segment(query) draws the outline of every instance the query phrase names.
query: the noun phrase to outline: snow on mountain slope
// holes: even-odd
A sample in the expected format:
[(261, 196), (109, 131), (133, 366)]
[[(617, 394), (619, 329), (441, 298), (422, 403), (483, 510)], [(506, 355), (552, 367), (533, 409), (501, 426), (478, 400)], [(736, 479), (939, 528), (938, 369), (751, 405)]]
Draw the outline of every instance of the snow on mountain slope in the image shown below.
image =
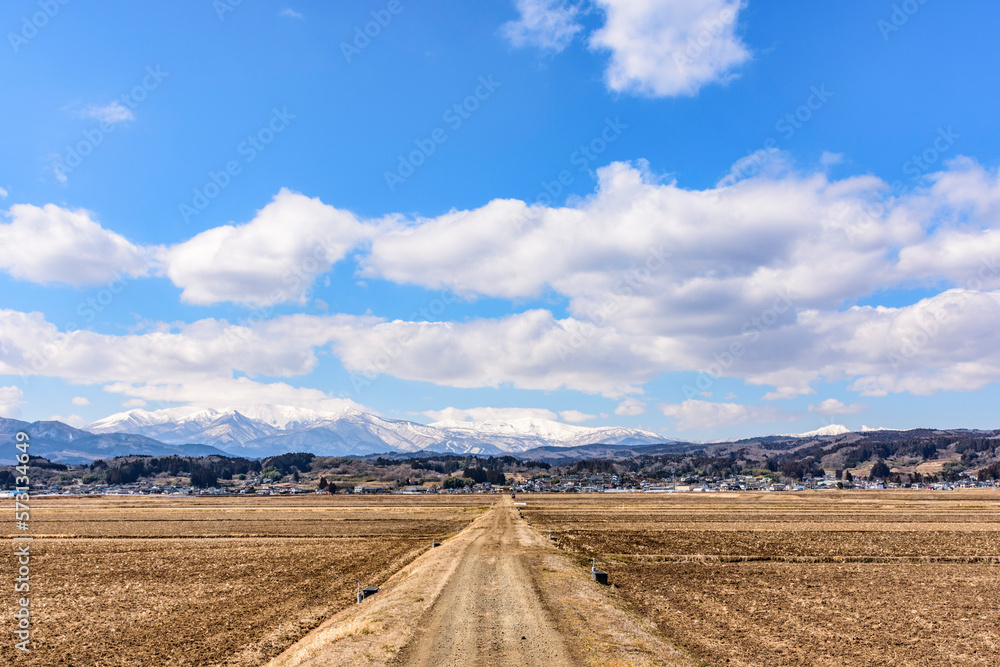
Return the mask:
[(538, 437), (562, 441), (592, 431), (592, 428), (566, 424), (550, 420), (535, 418), (522, 418), (506, 421), (478, 421), (480, 422), (447, 420), (431, 423), (432, 427), (454, 430), (471, 430), (481, 434), (490, 434), (523, 437)]
[(430, 425), (468, 437), (487, 438), (494, 442), (502, 436), (506, 451), (524, 451), (535, 447), (550, 446), (576, 446), (590, 444), (651, 444), (671, 441), (658, 434), (636, 429), (617, 427), (588, 427), (565, 424), (549, 420), (533, 418), (525, 418), (501, 422), (459, 422), (452, 420), (436, 422)]
[(189, 419), (197, 419), (199, 415), (214, 413), (215, 411), (189, 406), (158, 410), (152, 413), (141, 409), (135, 409), (127, 412), (117, 413), (91, 423), (86, 426), (86, 430), (96, 433), (123, 431), (129, 428), (145, 428), (172, 422), (179, 422)]
[(840, 435), (853, 432), (851, 430), (842, 425), (833, 424), (811, 431), (798, 434), (788, 434), (788, 437), (801, 437), (799, 438), (826, 436), (831, 436)]
[(386, 418), (351, 409), (335, 413), (326, 413), (286, 406), (257, 406), (222, 410), (183, 408), (172, 408), (150, 412), (139, 410), (116, 414), (88, 425), (83, 429), (96, 433), (127, 432), (155, 438), (165, 443), (177, 444), (198, 442), (222, 448), (231, 453), (247, 456), (263, 456), (292, 451), (310, 451), (319, 455), (363, 454), (392, 451), (413, 452), (424, 450), (460, 453), (493, 454), (522, 451), (543, 446), (572, 446), (584, 444), (649, 444), (669, 441), (658, 434), (629, 428), (598, 428), (570, 425), (544, 419), (518, 419), (507, 422), (466, 422), (444, 421), (428, 425)]

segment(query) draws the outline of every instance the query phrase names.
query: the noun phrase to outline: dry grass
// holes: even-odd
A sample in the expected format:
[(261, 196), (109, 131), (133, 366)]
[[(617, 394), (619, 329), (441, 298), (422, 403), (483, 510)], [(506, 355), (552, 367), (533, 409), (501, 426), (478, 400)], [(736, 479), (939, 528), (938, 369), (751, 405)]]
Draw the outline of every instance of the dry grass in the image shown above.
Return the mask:
[(386, 664), (410, 641), (416, 628), (416, 620), (422, 618), (436, 601), (473, 540), (478, 521), (445, 542), (439, 547), (426, 552), (385, 582), (378, 594), (360, 604), (348, 607), (319, 626), (269, 663), (269, 667), (317, 667), (329, 665), (350, 665), (354, 667), (372, 667)]
[[(27, 656), (14, 656), (12, 642), (0, 643), (0, 664), (45, 665), (259, 665), (268, 661), (326, 619), (353, 603), (357, 580), (377, 586), (429, 548), (431, 535), (440, 537), (468, 525), (469, 517), (481, 512), (482, 499), (456, 498), (342, 497), (314, 496), (294, 498), (175, 498), (33, 499), (32, 508), (31, 604), (35, 613), (32, 652)], [(12, 595), (0, 597), (0, 635), (11, 636)], [(12, 549), (0, 553), (0, 572), (15, 572)], [(10, 500), (0, 504), (0, 514), (14, 515)]]
[(1000, 492), (979, 490), (964, 492), (825, 492), (821, 493), (606, 496), (573, 497), (561, 496), (529, 497), (524, 515), (543, 532), (551, 527), (561, 546), (582, 559), (595, 555), (630, 606), (652, 620), (665, 635), (708, 664), (755, 665), (994, 665), (1000, 642), (1000, 592), (993, 584), (1000, 572)]

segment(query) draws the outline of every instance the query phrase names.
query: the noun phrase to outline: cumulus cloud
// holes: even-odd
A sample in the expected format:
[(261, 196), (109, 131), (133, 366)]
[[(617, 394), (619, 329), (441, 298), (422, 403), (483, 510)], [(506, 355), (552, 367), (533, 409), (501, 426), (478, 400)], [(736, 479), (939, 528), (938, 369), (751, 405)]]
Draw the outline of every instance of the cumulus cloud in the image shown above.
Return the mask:
[(570, 423), (580, 423), (594, 419), (598, 417), (598, 415), (590, 414), (575, 410), (559, 411), (559, 417), (562, 421)]
[(303, 302), (316, 277), (326, 272), (371, 232), (371, 228), (363, 224), (351, 213), (323, 204), (320, 200), (282, 189), (270, 204), (260, 210), (251, 222), (241, 225), (227, 225), (207, 230), (187, 241), (162, 251), (160, 258), (166, 268), (166, 274), (182, 291), (182, 300), (192, 304), (207, 305), (226, 301), (270, 305), (287, 302)]
[(300, 388), (281, 382), (261, 382), (254, 378), (304, 376), (314, 370), (318, 362), (316, 350), (338, 337), (345, 337), (370, 327), (375, 318), (345, 316), (317, 317), (295, 315), (252, 324), (233, 324), (212, 318), (178, 326), (159, 325), (141, 333), (114, 335), (85, 331), (62, 331), (38, 314), (0, 309), (0, 375), (14, 375), (58, 377), (75, 384), (103, 385), (105, 391), (151, 402), (173, 402), (201, 406), (281, 404), (320, 409), (363, 408), (353, 400), (334, 397), (316, 389)]
[(796, 417), (783, 412), (771, 406), (756, 406), (731, 403), (717, 403), (691, 399), (679, 404), (665, 404), (660, 406), (664, 415), (673, 418), (677, 430), (712, 429), (747, 424), (770, 423), (794, 420)]
[(344, 365), (362, 385), (382, 373), (405, 379), (425, 381), (456, 387), (498, 387), (506, 384), (525, 389), (554, 390), (564, 388), (614, 397), (642, 392), (638, 384), (653, 379), (662, 365), (662, 353), (653, 345), (624, 336), (610, 328), (598, 328), (571, 318), (558, 320), (546, 310), (532, 310), (498, 319), (478, 319), (465, 322), (380, 322), (361, 334), (338, 335), (332, 346)]
[(220, 376), (183, 382), (109, 383), (103, 388), (110, 393), (141, 397), (149, 403), (161, 405), (177, 403), (200, 407), (219, 409), (232, 405), (252, 407), (278, 405), (299, 407), (321, 412), (341, 412), (347, 408), (371, 413), (375, 411), (349, 398), (332, 396), (319, 390), (294, 386), (285, 382), (258, 382), (245, 377), (236, 378)]
[(633, 397), (629, 397), (622, 401), (615, 409), (615, 414), (621, 416), (635, 416), (645, 414), (646, 405), (645, 403)]
[(578, 19), (579, 7), (562, 0), (517, 0), (516, 4), (520, 15), (518, 19), (504, 24), (501, 28), (501, 32), (515, 47), (534, 46), (548, 51), (559, 52), (565, 49), (583, 28)]
[(0, 246), (6, 249), (0, 255), (0, 268), (17, 278), (38, 283), (62, 283), (75, 286), (98, 285), (123, 275), (142, 276), (150, 272), (149, 251), (133, 244), (121, 235), (103, 228), (86, 210), (73, 211), (51, 204), (40, 207), (24, 204), (18, 204), (10, 207), (5, 216), (11, 221), (6, 224), (0, 223)]
[[(588, 37), (591, 49), (609, 53), (610, 60), (605, 75), (607, 86), (612, 91), (654, 96), (694, 95), (704, 85), (727, 80), (734, 76), (734, 70), (750, 58), (750, 52), (737, 34), (738, 18), (743, 5), (742, 0), (595, 0), (594, 4), (603, 14), (604, 24)], [(584, 28), (579, 19), (580, 7), (561, 0), (516, 0), (520, 18), (504, 25), (500, 31), (516, 47), (533, 46), (556, 53), (565, 49)]]
[(134, 120), (134, 115), (131, 109), (127, 108), (119, 100), (115, 100), (105, 105), (90, 105), (81, 109), (79, 113), (82, 117), (91, 118), (99, 121), (105, 123), (115, 124)]
[[(814, 394), (820, 382), (844, 382), (863, 395), (972, 389), (1000, 380), (995, 332), (1000, 326), (1000, 245), (1000, 190), (997, 172), (960, 158), (900, 196), (889, 196), (886, 183), (869, 176), (831, 180), (826, 173), (762, 173), (704, 190), (689, 190), (651, 174), (644, 164), (615, 163), (599, 170), (597, 191), (568, 207), (499, 200), (430, 218), (394, 216), (368, 221), (285, 189), (248, 224), (215, 228), (159, 253), (163, 269), (192, 303), (304, 301), (315, 278), (355, 250), (360, 257), (359, 276), (447, 291), (447, 298), (486, 296), (518, 301), (554, 294), (566, 300), (565, 315), (537, 307), (501, 317), (449, 321), (414, 321), (329, 315), (280, 317), (251, 326), (208, 319), (178, 326), (160, 325), (130, 336), (61, 332), (37, 315), (0, 310), (0, 372), (49, 374), (84, 383), (110, 383), (129, 398), (208, 402), (212, 392), (236, 391), (310, 403), (337, 398), (254, 381), (254, 377), (301, 377), (316, 368), (318, 351), (333, 351), (360, 387), (381, 374), (457, 387), (511, 387), (541, 390), (571, 389), (621, 400), (617, 415), (640, 414), (642, 386), (665, 372), (699, 371), (687, 399), (710, 397), (717, 379), (730, 376), (767, 389), (767, 400)], [(0, 234), (36, 249), (4, 267), (37, 280), (98, 280), (112, 269), (148, 272), (147, 253), (80, 214), (52, 206), (14, 208)], [(847, 306), (882, 290), (941, 283), (956, 286), (917, 303), (896, 308)], [(68, 234), (82, 237), (72, 251), (56, 242)], [(444, 308), (419, 319), (453, 319)]]
[(57, 414), (48, 417), (45, 421), (58, 421), (74, 427), (80, 427), (87, 423), (85, 419), (78, 415), (72, 414), (68, 416), (62, 416)]
[(782, 300), (782, 321), (790, 321), (793, 307), (833, 307), (885, 283), (889, 243), (899, 236), (892, 228), (882, 229), (887, 243), (874, 247), (853, 245), (844, 231), (857, 223), (869, 198), (883, 185), (876, 179), (861, 177), (832, 183), (822, 174), (751, 178), (731, 187), (696, 191), (661, 182), (641, 164), (615, 163), (598, 171), (598, 191), (574, 207), (529, 206), (517, 200), (495, 200), (475, 210), (458, 211), (391, 229), (373, 239), (370, 254), (363, 259), (365, 275), (437, 289), (453, 284), (476, 294), (511, 299), (535, 297), (551, 289), (569, 298), (572, 315), (599, 323), (610, 320), (628, 331), (667, 334), (733, 332)]
[(0, 199), (6, 198), (8, 195), (8, 191), (0, 186)]
[(87, 406), (91, 405), (90, 400), (85, 397), (78, 396), (72, 398), (71, 401), (72, 405), (77, 406)]
[(830, 416), (837, 415), (844, 415), (861, 413), (867, 411), (867, 406), (862, 403), (855, 403), (848, 405), (837, 399), (831, 398), (823, 401), (818, 404), (811, 405), (807, 408), (809, 412)]
[(943, 390), (965, 391), (979, 389), (1000, 379), (1000, 351), (996, 344), (996, 332), (1000, 326), (1000, 293), (952, 289), (903, 308), (869, 307), (854, 308), (842, 313), (806, 313), (803, 327), (820, 339), (828, 351), (827, 364), (821, 371), (828, 378), (853, 380), (848, 387), (868, 397), (905, 392), (922, 395), (931, 395)]
[(610, 50), (611, 62), (606, 72), (607, 83), (610, 90), (656, 96), (693, 95), (704, 85), (730, 78), (735, 68), (749, 59), (750, 53), (736, 33), (738, 15), (743, 5), (742, 0), (595, 0), (606, 14), (606, 24), (590, 37), (591, 48)]
[(23, 392), (19, 387), (13, 386), (0, 387), (0, 417), (15, 418), (20, 415), (20, 407), (23, 403)]
[[(424, 330), (430, 337), (423, 357), (436, 360), (453, 348), (461, 351), (457, 373), (444, 368), (420, 368), (405, 351), (387, 372), (461, 386), (498, 386), (506, 380), (518, 386), (549, 389), (565, 387), (613, 395), (627, 394), (661, 371), (702, 370), (709, 376), (696, 393), (708, 392), (714, 379), (725, 375), (774, 389), (764, 394), (767, 401), (813, 394), (817, 380), (865, 378), (854, 386), (866, 392), (977, 386), (1000, 378), (987, 361), (993, 353), (967, 341), (955, 346), (959, 325), (982, 331), (981, 341), (989, 341), (991, 297), (980, 291), (1000, 284), (1000, 247), (992, 243), (1000, 228), (998, 174), (963, 158), (907, 195), (885, 199), (886, 183), (868, 176), (832, 181), (823, 173), (759, 174), (727, 186), (698, 191), (659, 181), (640, 165), (614, 164), (600, 170), (598, 192), (572, 207), (531, 206), (515, 200), (495, 200), (482, 207), (400, 225), (375, 237), (364, 263), (365, 274), (436, 289), (453, 283), (474, 294), (513, 299), (534, 297), (551, 290), (566, 297), (571, 317), (558, 321), (542, 310), (507, 318)], [(959, 285), (963, 292), (901, 309), (839, 310), (844, 304), (882, 290), (945, 280)], [(962, 310), (953, 338), (920, 348), (904, 358), (911, 370), (888, 368), (885, 361), (923, 335), (915, 319), (931, 317)], [(509, 328), (521, 331), (520, 344), (497, 345), (496, 340), (510, 341)], [(572, 373), (563, 373), (559, 361), (571, 358)], [(623, 360), (616, 369), (602, 365), (609, 357)], [(920, 369), (934, 378), (905, 378)], [(411, 325), (391, 323), (397, 335)], [(535, 377), (528, 366), (553, 375)], [(432, 341), (449, 341), (438, 349)]]

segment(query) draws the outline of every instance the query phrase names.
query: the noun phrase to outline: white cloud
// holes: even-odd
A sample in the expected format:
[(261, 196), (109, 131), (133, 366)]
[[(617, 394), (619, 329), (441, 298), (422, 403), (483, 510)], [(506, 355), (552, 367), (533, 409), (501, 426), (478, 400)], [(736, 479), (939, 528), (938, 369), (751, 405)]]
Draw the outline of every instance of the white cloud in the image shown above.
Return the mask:
[(611, 62), (606, 72), (607, 85), (611, 90), (657, 96), (694, 95), (703, 85), (724, 80), (732, 76), (733, 69), (749, 59), (750, 53), (736, 33), (738, 15), (743, 6), (742, 0), (594, 0), (606, 13), (606, 24), (590, 37), (591, 48), (610, 50)]
[(546, 409), (532, 408), (505, 408), (483, 407), (464, 409), (460, 409), (452, 407), (448, 407), (441, 410), (431, 410), (421, 413), (437, 422), (503, 422), (518, 419), (529, 419), (556, 420), (559, 416), (554, 412)]
[(0, 199), (5, 198), (7, 198), (9, 194), (7, 190), (1, 187), (0, 188)]
[[(882, 330), (890, 310), (839, 313), (843, 303), (919, 281), (938, 285), (943, 278), (966, 287), (970, 305), (980, 289), (1000, 286), (1000, 191), (997, 174), (966, 160), (956, 160), (943, 172), (927, 177), (930, 184), (872, 210), (871, 202), (882, 197), (887, 185), (869, 176), (830, 181), (825, 174), (759, 174), (730, 186), (694, 192), (660, 182), (640, 165), (614, 164), (600, 170), (598, 192), (572, 207), (529, 206), (517, 200), (497, 200), (470, 211), (454, 211), (387, 230), (373, 239), (364, 274), (438, 290), (452, 284), (465, 293), (512, 299), (537, 297), (550, 290), (568, 298), (570, 318), (557, 321), (546, 311), (532, 311), (505, 318), (452, 325), (388, 323), (362, 343), (356, 341), (341, 350), (349, 366), (359, 370), (396, 336), (412, 330), (416, 343), (386, 367), (389, 374), (459, 386), (513, 386), (543, 389), (569, 388), (611, 395), (629, 394), (660, 372), (699, 370), (773, 388), (765, 399), (786, 399), (816, 393), (812, 385), (822, 379), (854, 379), (865, 375), (864, 392), (895, 391), (921, 387), (921, 380), (903, 381), (885, 366), (887, 341), (905, 344)], [(928, 391), (1000, 379), (978, 356), (963, 353), (971, 344), (943, 347)], [(831, 349), (861, 326), (879, 331), (829, 362)], [(458, 362), (435, 367), (419, 359), (436, 360), (460, 349)], [(624, 360), (617, 368), (602, 362), (610, 357)], [(876, 350), (879, 363), (862, 362)], [(920, 356), (911, 367), (925, 370)], [(697, 393), (711, 391), (711, 381)]]
[(889, 247), (854, 247), (845, 231), (861, 217), (866, 202), (882, 182), (866, 177), (830, 183), (824, 175), (750, 178), (733, 187), (694, 191), (659, 181), (641, 165), (614, 164), (598, 170), (598, 191), (574, 207), (529, 206), (517, 200), (496, 200), (472, 211), (456, 211), (385, 231), (373, 240), (370, 255), (363, 260), (365, 275), (437, 289), (455, 285), (465, 292), (510, 299), (531, 298), (551, 289), (569, 298), (573, 316), (602, 323), (608, 319), (628, 331), (672, 335), (693, 332), (704, 335), (738, 331), (750, 318), (758, 317), (794, 286), (791, 301), (785, 304), (782, 322), (791, 321), (791, 305), (832, 307), (884, 283)]
[(815, 394), (815, 390), (810, 387), (809, 383), (816, 379), (816, 373), (808, 373), (802, 382), (790, 385), (780, 384), (780, 380), (776, 380), (774, 376), (779, 374), (773, 373), (768, 373), (756, 376), (750, 380), (751, 384), (760, 384), (776, 386), (776, 390), (765, 393), (762, 397), (763, 401), (784, 400), (793, 399), (803, 395)]
[[(589, 35), (589, 48), (609, 53), (610, 60), (604, 76), (608, 87), (612, 91), (654, 96), (694, 95), (703, 85), (726, 81), (734, 76), (733, 70), (750, 58), (750, 53), (737, 34), (738, 15), (744, 6), (742, 0), (593, 0), (605, 19), (604, 25)], [(532, 46), (554, 52), (563, 51), (584, 28), (579, 19), (580, 6), (561, 0), (516, 0), (520, 18), (502, 25), (501, 32), (515, 47)]]
[(661, 354), (654, 347), (644, 348), (642, 343), (608, 328), (600, 329), (571, 318), (557, 321), (549, 311), (534, 310), (497, 319), (480, 319), (463, 322), (382, 322), (363, 332), (347, 332), (337, 335), (332, 347), (345, 366), (362, 385), (382, 373), (405, 379), (425, 381), (456, 387), (497, 387), (507, 384), (526, 389), (553, 390), (565, 388), (615, 397), (642, 392), (637, 385), (656, 376)]
[(0, 309), (0, 375), (34, 375), (61, 378), (73, 384), (104, 385), (105, 391), (151, 402), (175, 402), (206, 407), (233, 405), (283, 404), (318, 409), (363, 408), (353, 400), (334, 397), (316, 389), (300, 388), (281, 382), (259, 382), (252, 378), (305, 376), (318, 365), (317, 349), (335, 338), (355, 335), (374, 324), (374, 318), (343, 316), (324, 317), (288, 316), (250, 326), (209, 319), (179, 326), (158, 325), (143, 333), (116, 336), (88, 331), (62, 332), (39, 314)]
[(633, 397), (629, 397), (622, 401), (615, 409), (615, 414), (621, 416), (635, 416), (645, 414), (646, 405), (645, 403)]
[(127, 409), (140, 408), (146, 407), (148, 404), (146, 400), (136, 398), (134, 399), (129, 399), (122, 402), (122, 407)]
[(597, 418), (598, 415), (590, 414), (575, 410), (559, 411), (559, 417), (562, 421), (570, 423), (580, 423)]
[(120, 101), (115, 100), (103, 106), (95, 105), (91, 105), (84, 108), (79, 112), (81, 116), (94, 119), (105, 123), (116, 124), (122, 122), (131, 121), (135, 118), (132, 110), (122, 105)]
[[(275, 318), (251, 327), (208, 319), (176, 326), (156, 325), (144, 333), (125, 336), (59, 332), (39, 315), (0, 310), (0, 372), (47, 374), (86, 384), (105, 384), (127, 397), (212, 405), (212, 392), (275, 397), (273, 402), (310, 404), (338, 397), (254, 380), (308, 375), (321, 354), (332, 350), (362, 387), (380, 373), (456, 387), (511, 387), (541, 390), (570, 389), (623, 400), (621, 411), (633, 409), (627, 399), (663, 372), (702, 371), (690, 399), (721, 391), (712, 383), (723, 375), (767, 388), (766, 400), (812, 395), (821, 381), (845, 382), (864, 395), (973, 389), (1000, 380), (1000, 365), (994, 332), (1000, 328), (1000, 192), (998, 172), (958, 159), (904, 196), (888, 198), (871, 213), (871, 202), (885, 197), (886, 183), (869, 176), (832, 180), (824, 173), (761, 173), (724, 187), (690, 191), (651, 175), (643, 165), (613, 164), (598, 171), (598, 191), (572, 206), (552, 207), (505, 199), (431, 218), (362, 221), (350, 213), (284, 190), (248, 224), (213, 229), (160, 253), (167, 273), (194, 303), (304, 301), (315, 278), (354, 248), (361, 256), (361, 276), (450, 291), (433, 317), (455, 319), (448, 309), (456, 294), (522, 300), (552, 293), (567, 300), (565, 317), (537, 308), (497, 318), (426, 322), (312, 314)], [(40, 281), (106, 278), (116, 252), (135, 259), (134, 272), (148, 271), (145, 250), (98, 226), (87, 214), (49, 207), (11, 207), (12, 224), (0, 226), (0, 238), (30, 250), (5, 268)], [(903, 308), (844, 308), (880, 290), (944, 282), (961, 287)], [(66, 234), (83, 236), (82, 251), (59, 244)]]
[(290, 8), (286, 8), (279, 11), (279, 16), (286, 18), (297, 19), (302, 19), (304, 18), (303, 14)]
[(822, 375), (834, 379), (853, 379), (849, 388), (868, 396), (883, 396), (889, 393), (907, 392), (920, 395), (931, 395), (940, 391), (966, 391), (979, 389), (1000, 379), (1000, 349), (995, 345), (996, 332), (1000, 327), (1000, 292), (982, 292), (954, 289), (903, 308), (853, 308), (843, 313), (806, 313), (803, 319), (805, 328), (822, 341), (827, 353)]
[(0, 244), (5, 250), (0, 256), (0, 268), (17, 278), (39, 283), (63, 283), (76, 286), (105, 284), (120, 275), (139, 276), (149, 272), (148, 252), (118, 234), (103, 228), (84, 210), (71, 211), (52, 204), (40, 208), (32, 205), (18, 204), (10, 207), (7, 213), (10, 223), (0, 225)]
[(20, 406), (24, 403), (23, 398), (23, 391), (19, 388), (15, 386), (0, 387), (0, 417), (15, 418), (20, 415)]
[(110, 393), (140, 397), (148, 402), (160, 405), (177, 403), (208, 408), (221, 409), (230, 405), (251, 406), (266, 406), (279, 405), (305, 408), (322, 412), (340, 412), (348, 408), (374, 413), (375, 411), (349, 398), (331, 396), (320, 390), (297, 387), (284, 382), (273, 382), (263, 383), (244, 378), (213, 377), (186, 382), (109, 383), (103, 388)]
[(57, 414), (48, 417), (45, 421), (58, 421), (74, 427), (80, 427), (87, 423), (85, 419), (78, 415), (72, 414), (68, 416), (62, 416)]
[(844, 160), (844, 155), (841, 153), (836, 153), (825, 151), (822, 152), (820, 160), (820, 164), (824, 166), (830, 166), (842, 163)]
[(676, 428), (680, 430), (705, 429), (721, 428), (751, 423), (769, 423), (795, 420), (794, 416), (782, 412), (771, 406), (756, 406), (731, 403), (717, 403), (690, 399), (678, 404), (665, 404), (660, 406), (663, 414), (674, 419)]
[(188, 241), (164, 250), (160, 256), (169, 278), (182, 290), (182, 300), (189, 303), (206, 305), (227, 301), (270, 305), (292, 301), (303, 302), (316, 277), (326, 272), (372, 231), (353, 215), (283, 188), (269, 205), (260, 210), (251, 222), (237, 226), (227, 225), (206, 230)]
[(79, 397), (73, 397), (71, 400), (72, 405), (81, 407), (86, 406), (92, 405), (91, 404), (90, 400), (85, 397), (77, 396)]
[(520, 15), (517, 20), (508, 22), (501, 27), (501, 33), (516, 47), (533, 46), (549, 51), (560, 52), (566, 48), (584, 27), (578, 22), (579, 7), (562, 0), (517, 0), (516, 4)]
[(837, 399), (831, 398), (823, 401), (818, 404), (809, 405), (808, 412), (831, 416), (836, 415), (844, 415), (861, 413), (867, 411), (867, 406), (862, 403), (855, 403), (848, 405)]

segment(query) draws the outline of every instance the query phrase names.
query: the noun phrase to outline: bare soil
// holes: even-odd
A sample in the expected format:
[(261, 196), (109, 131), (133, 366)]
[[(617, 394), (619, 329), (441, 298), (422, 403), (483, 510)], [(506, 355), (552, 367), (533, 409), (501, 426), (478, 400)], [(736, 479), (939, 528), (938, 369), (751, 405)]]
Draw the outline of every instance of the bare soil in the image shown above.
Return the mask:
[[(482, 513), (483, 499), (416, 499), (401, 506), (398, 498), (351, 498), (314, 496), (306, 498), (268, 498), (232, 499), (172, 498), (32, 499), (31, 597), (33, 633), (30, 654), (15, 654), (12, 640), (0, 643), (0, 664), (51, 665), (258, 665), (266, 662), (338, 611), (352, 604), (357, 580), (376, 586), (429, 548), (432, 535), (440, 538), (467, 525), (470, 518)], [(0, 636), (11, 638), (14, 594), (0, 596)], [(9, 543), (0, 555), (0, 573), (12, 579), (17, 566)], [(12, 502), (0, 503), (0, 515), (14, 516)]]
[(514, 528), (517, 515), (503, 507), (491, 513), (490, 519), (477, 528), (478, 536), (466, 552), (442, 594), (420, 621), (417, 635), (394, 664), (404, 667), (425, 667), (475, 664), (490, 667), (509, 665), (532, 667), (572, 667), (576, 665), (551, 615), (542, 602), (526, 559), (527, 545), (520, 539)]
[(843, 492), (760, 494), (711, 494), (555, 496), (530, 497), (524, 514), (543, 531), (551, 528), (561, 547), (581, 560), (596, 556), (625, 601), (648, 617), (670, 639), (709, 665), (997, 665), (1000, 645), (1000, 592), (994, 584), (1000, 572), (1000, 492), (974, 490), (959, 492)]
[(336, 615), (275, 659), (272, 667), (316, 667), (328, 665), (351, 665), (356, 667), (430, 665), (540, 665), (586, 667), (665, 666), (691, 667), (697, 663), (663, 639), (649, 620), (626, 608), (617, 593), (592, 581), (586, 572), (518, 516), (512, 504), (506, 499), (462, 533), (420, 557), (388, 581), (374, 597)]

